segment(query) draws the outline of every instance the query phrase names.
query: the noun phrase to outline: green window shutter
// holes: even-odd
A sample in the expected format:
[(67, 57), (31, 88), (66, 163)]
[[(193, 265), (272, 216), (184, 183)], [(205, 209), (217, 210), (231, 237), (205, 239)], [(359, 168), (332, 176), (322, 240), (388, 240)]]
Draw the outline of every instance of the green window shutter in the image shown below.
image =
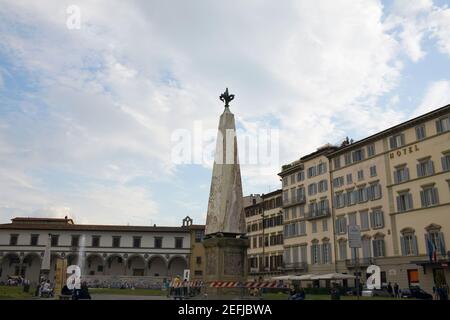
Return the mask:
[(406, 244), (405, 238), (402, 236), (400, 236), (401, 250), (401, 252), (402, 256), (406, 256), (407, 255)]
[(413, 203), (412, 194), (410, 193), (409, 192), (407, 196), (408, 198), (408, 210), (413, 209)]
[(436, 188), (432, 188), (431, 194), (432, 198), (432, 203), (435, 204), (439, 204), (438, 189)]
[(389, 140), (390, 148), (393, 149), (397, 147), (395, 144), (395, 140), (393, 136), (389, 138)]
[(426, 207), (427, 206), (426, 202), (425, 195), (424, 191), (420, 191), (421, 205), (422, 207)]
[(438, 238), (440, 249), (439, 247), (440, 251), (441, 256), (442, 255), (446, 255), (446, 251), (444, 238), (444, 234), (441, 232), (438, 233)]
[(429, 247), (428, 245), (429, 239), (429, 235), (427, 234), (425, 234), (425, 243), (426, 251), (427, 255), (430, 255)]
[(436, 123), (436, 128), (438, 133), (441, 133), (443, 130), (442, 125), (440, 120), (437, 120)]
[(384, 224), (384, 212), (382, 211), (379, 212), (380, 218), (380, 226), (382, 229), (385, 225)]
[(419, 254), (418, 249), (417, 236), (413, 235), (412, 238), (413, 245), (414, 255), (418, 255)]
[(401, 197), (399, 196), (397, 196), (397, 211), (399, 212), (403, 211), (401, 200)]
[(375, 221), (374, 212), (372, 212), (374, 211), (370, 212), (370, 225), (372, 229), (375, 227)]

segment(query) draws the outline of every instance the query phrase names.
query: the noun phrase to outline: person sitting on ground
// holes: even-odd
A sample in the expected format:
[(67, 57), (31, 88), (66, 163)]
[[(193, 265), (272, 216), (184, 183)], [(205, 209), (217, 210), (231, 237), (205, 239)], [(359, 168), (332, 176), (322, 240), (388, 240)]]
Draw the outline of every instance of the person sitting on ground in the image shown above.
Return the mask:
[(51, 287), (50, 280), (46, 280), (48, 281), (45, 281), (41, 289), (41, 296), (45, 296), (50, 297), (53, 295), (53, 289)]

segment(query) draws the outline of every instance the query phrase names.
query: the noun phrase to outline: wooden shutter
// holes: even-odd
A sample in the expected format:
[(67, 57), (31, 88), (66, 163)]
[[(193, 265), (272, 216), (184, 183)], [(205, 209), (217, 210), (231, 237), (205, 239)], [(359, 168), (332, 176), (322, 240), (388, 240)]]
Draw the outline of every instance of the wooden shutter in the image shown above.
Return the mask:
[(446, 161), (446, 157), (444, 155), (442, 158), (441, 156), (441, 161), (442, 169), (443, 171), (447, 171), (448, 170)]
[(425, 236), (425, 243), (426, 251), (427, 255), (430, 255), (429, 247), (428, 243), (430, 240), (429, 235), (427, 234), (423, 235)]
[(389, 138), (390, 148), (393, 149), (397, 147), (395, 143), (395, 141), (394, 136), (393, 136)]
[(375, 226), (375, 218), (374, 216), (375, 212), (373, 211), (371, 212), (370, 213), (370, 223), (372, 230)]
[(380, 228), (383, 228), (384, 226), (384, 212), (380, 210), (379, 212), (380, 218)]
[(404, 237), (402, 236), (400, 236), (401, 250), (401, 252), (402, 256), (406, 256), (407, 255), (406, 242)]
[(432, 188), (431, 190), (432, 204), (439, 204), (438, 189), (436, 188)]
[(436, 123), (436, 128), (438, 133), (441, 133), (443, 130), (442, 125), (440, 120), (437, 120)]
[(415, 235), (413, 235), (412, 238), (413, 245), (414, 255), (419, 255), (418, 249), (417, 236)]
[(401, 137), (400, 141), (401, 139), (401, 146), (405, 145), (405, 137), (403, 133), (399, 136)]
[(424, 176), (423, 175), (423, 174), (420, 163), (418, 164), (417, 165), (417, 175), (420, 177)]
[(439, 232), (438, 235), (438, 239), (440, 246), (440, 254), (442, 255), (446, 255), (446, 250), (445, 245), (444, 234), (441, 232)]
[(425, 197), (425, 194), (423, 190), (420, 191), (421, 205), (422, 207), (426, 207), (427, 205)]
[(401, 195), (397, 196), (397, 211), (399, 212), (404, 211), (403, 206), (402, 208), (401, 196), (399, 196)]
[(412, 194), (410, 193), (407, 194), (408, 202), (408, 206), (409, 204), (408, 210), (413, 209), (413, 203)]

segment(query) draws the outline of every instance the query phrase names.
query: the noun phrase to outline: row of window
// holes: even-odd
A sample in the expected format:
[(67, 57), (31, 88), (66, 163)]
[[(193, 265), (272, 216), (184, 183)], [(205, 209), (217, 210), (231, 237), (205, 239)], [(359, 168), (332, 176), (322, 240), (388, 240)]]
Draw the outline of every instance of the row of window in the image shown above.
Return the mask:
[[(430, 158), (420, 160), (416, 167), (417, 171), (417, 177), (424, 177), (432, 175), (435, 173), (434, 164), (433, 160)], [(394, 183), (396, 184), (404, 182), (409, 180), (410, 178), (409, 168), (404, 164), (396, 167), (393, 174), (394, 178)], [(442, 171), (450, 171), (450, 153), (445, 153), (441, 159)]]
[[(428, 255), (432, 254), (435, 249), (436, 254), (445, 255), (447, 254), (445, 245), (444, 234), (438, 230), (429, 230), (425, 235), (425, 243), (426, 250)], [(403, 232), (400, 238), (401, 254), (404, 256), (415, 256), (419, 254), (417, 241), (417, 237), (412, 229), (406, 230), (408, 231)]]
[[(81, 235), (72, 235), (71, 238), (70, 246), (75, 247), (79, 247), (80, 245)], [(91, 236), (90, 247), (100, 247), (100, 236)], [(121, 245), (121, 236), (113, 236), (111, 246), (118, 249)], [(37, 246), (39, 243), (39, 234), (32, 234), (30, 238), (30, 246)], [(17, 234), (10, 234), (10, 240), (9, 245), (14, 246), (18, 245), (19, 235)], [(141, 248), (141, 236), (134, 236), (132, 244), (133, 248)], [(60, 245), (59, 242), (59, 235), (54, 235), (54, 233), (51, 237), (51, 246), (55, 247)], [(183, 237), (175, 237), (175, 248), (179, 249), (183, 248)], [(163, 237), (154, 237), (154, 248), (162, 248), (162, 243)], [(196, 235), (196, 242), (200, 242), (203, 237), (203, 232), (199, 231)]]
[[(361, 231), (366, 231), (370, 229), (370, 228), (374, 229), (378, 229), (383, 228), (385, 224), (384, 221), (384, 214), (381, 208), (375, 208), (369, 214), (369, 210), (364, 210), (359, 212), (360, 216), (360, 225)], [(353, 225), (351, 226), (357, 225), (357, 212), (352, 212), (354, 213), (350, 213), (346, 216), (337, 217), (336, 222), (336, 234), (347, 234), (347, 217), (348, 215), (348, 225)]]
[(350, 206), (354, 205), (358, 203), (363, 203), (369, 201), (379, 200), (382, 196), (381, 185), (377, 183), (373, 183), (366, 187), (362, 187), (346, 191), (346, 192), (336, 192), (333, 199), (335, 208), (342, 208), (346, 206)]
[[(284, 221), (300, 218), (312, 218), (317, 217), (326, 216), (330, 213), (329, 204), (329, 199), (325, 198), (318, 201), (314, 201), (308, 204), (308, 213), (305, 212), (305, 205), (294, 206), (289, 208), (284, 209)], [(297, 213), (298, 210), (298, 215)]]
[[(420, 190), (421, 206), (422, 208), (426, 208), (431, 206), (438, 205), (439, 203), (438, 189), (432, 183), (431, 185), (423, 186), (421, 192)], [(409, 190), (404, 191), (399, 191), (397, 198), (397, 212), (403, 212), (408, 211), (414, 209), (413, 201), (413, 197)]]
[[(307, 221), (303, 220), (301, 221), (295, 222), (284, 225), (284, 229), (283, 230), (285, 239), (286, 238), (301, 236), (305, 236), (307, 235), (306, 226), (306, 222)], [(311, 224), (311, 233), (315, 233), (319, 232), (318, 229), (318, 222), (316, 221), (312, 221)], [(322, 227), (322, 232), (327, 232), (328, 230), (328, 221), (329, 220), (325, 219), (321, 221)]]
[(264, 244), (263, 241), (263, 237), (261, 236), (250, 237), (250, 244), (251, 248), (259, 248), (278, 245), (283, 245), (283, 234), (280, 233), (276, 234), (268, 235), (264, 236)]
[[(334, 188), (339, 188), (343, 186), (344, 186), (344, 176), (340, 176), (333, 179), (332, 183)], [(369, 168), (369, 171), (370, 177), (376, 177), (377, 175), (377, 170), (375, 165), (374, 165)], [(357, 171), (357, 181), (360, 181), (364, 180), (364, 170), (362, 169)], [(346, 184), (353, 184), (353, 177), (352, 173), (350, 173), (346, 175)]]
[[(390, 149), (396, 149), (406, 145), (404, 133), (399, 133), (389, 138), (389, 145)], [(436, 129), (437, 133), (442, 133), (450, 130), (450, 117), (446, 116), (435, 121)], [(425, 124), (415, 127), (416, 137), (417, 141), (423, 140), (427, 137)]]
[[(344, 154), (344, 159), (345, 165), (349, 165), (366, 159), (366, 151), (368, 159), (376, 154), (375, 144), (371, 144), (366, 147), (361, 148), (348, 153)], [(404, 133), (400, 133), (394, 135), (389, 138), (389, 146), (391, 150), (399, 148), (406, 144), (405, 139)], [(436, 129), (437, 133), (445, 132), (450, 130), (450, 116), (445, 117), (441, 118), (436, 121)], [(417, 141), (423, 140), (427, 137), (425, 124), (415, 127), (416, 137)], [(333, 159), (334, 170), (341, 168), (341, 157), (339, 156)]]
[[(260, 205), (256, 207), (246, 208), (245, 210), (245, 214), (247, 218), (250, 217), (264, 213), (263, 212), (263, 210), (270, 210), (275, 208), (282, 207), (282, 196), (263, 201)], [(257, 204), (256, 203), (256, 199), (253, 199), (253, 205)]]
[(268, 256), (264, 256), (264, 261), (262, 256), (255, 257), (251, 257), (248, 259), (248, 263), (250, 270), (249, 269), (250, 273), (253, 269), (260, 269), (258, 270), (262, 271), (265, 269), (269, 271), (277, 270), (278, 269), (282, 267), (283, 261), (283, 256), (281, 255), (272, 255)]
[(264, 223), (263, 225), (263, 221), (257, 222), (250, 224), (247, 225), (247, 232), (253, 232), (261, 230), (264, 228), (265, 229), (274, 227), (279, 226), (283, 224), (283, 217), (281, 214), (279, 215), (264, 219)]
[[(302, 170), (298, 172), (298, 173), (283, 177), (282, 182), (282, 186), (285, 187), (289, 185), (290, 184), (295, 184), (296, 182), (300, 182), (305, 180), (305, 172), (306, 171)], [(318, 165), (309, 167), (307, 170), (307, 178), (310, 178), (321, 175), (327, 172), (327, 162), (320, 162)]]
[[(344, 161), (345, 165), (349, 165), (363, 160), (366, 159), (366, 149), (367, 151), (367, 155), (369, 158), (375, 155), (375, 144), (371, 144), (366, 147), (363, 147), (353, 151), (344, 154)], [(334, 169), (338, 169), (341, 168), (341, 157), (339, 156), (333, 159), (333, 161)]]
[[(372, 239), (364, 236), (361, 240), (362, 259), (368, 259), (374, 257), (382, 257), (386, 256), (385, 245), (385, 241), (383, 237), (376, 237)], [(346, 240), (342, 240), (338, 242), (338, 250), (339, 254), (338, 259), (341, 260), (348, 260), (347, 251), (348, 246)], [(359, 258), (359, 248), (350, 248), (351, 256), (351, 260), (354, 261)]]
[[(328, 240), (320, 244), (317, 240), (312, 242), (310, 249), (311, 264), (332, 264), (332, 253), (331, 244)], [(283, 259), (286, 264), (294, 263), (308, 263), (307, 250), (307, 245), (305, 244), (303, 245), (293, 246), (285, 249)]]

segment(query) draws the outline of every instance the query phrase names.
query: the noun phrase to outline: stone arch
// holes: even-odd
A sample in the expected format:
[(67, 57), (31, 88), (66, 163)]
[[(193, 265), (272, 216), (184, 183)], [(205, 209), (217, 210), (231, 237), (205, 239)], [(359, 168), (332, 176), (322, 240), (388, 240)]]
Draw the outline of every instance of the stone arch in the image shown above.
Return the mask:
[(21, 259), (19, 254), (15, 252), (7, 252), (0, 261), (0, 268), (2, 271), (0, 279), (0, 281), (5, 281), (7, 280), (9, 276), (14, 276), (19, 275), (20, 270), (19, 270)]
[(124, 258), (119, 254), (110, 254), (106, 259), (106, 267), (105, 267), (107, 275), (122, 275), (123, 273), (124, 268), (123, 266), (124, 262)]
[(149, 258), (148, 262), (149, 274), (151, 276), (167, 276), (168, 274), (168, 263), (166, 259), (163, 256), (159, 255), (154, 255)]
[(91, 253), (87, 255), (86, 260), (85, 268), (85, 272), (87, 275), (91, 275), (102, 274), (104, 270), (104, 258), (98, 253)]
[(68, 253), (66, 256), (68, 266), (73, 265), (78, 265), (79, 258), (79, 254), (77, 253)]
[(182, 276), (185, 269), (188, 269), (189, 264), (185, 257), (178, 255), (174, 255), (176, 256), (171, 257), (168, 263), (168, 266), (169, 276), (174, 276), (178, 275)]
[(133, 276), (144, 276), (145, 272), (145, 268), (146, 264), (145, 260), (143, 256), (138, 254), (134, 254), (130, 256), (129, 256), (127, 260), (125, 261), (127, 262), (126, 275)]
[(42, 260), (41, 256), (38, 253), (33, 252), (25, 254), (23, 261), (24, 273), (25, 278), (31, 281), (32, 282), (36, 283), (39, 281), (39, 277), (40, 273)]

